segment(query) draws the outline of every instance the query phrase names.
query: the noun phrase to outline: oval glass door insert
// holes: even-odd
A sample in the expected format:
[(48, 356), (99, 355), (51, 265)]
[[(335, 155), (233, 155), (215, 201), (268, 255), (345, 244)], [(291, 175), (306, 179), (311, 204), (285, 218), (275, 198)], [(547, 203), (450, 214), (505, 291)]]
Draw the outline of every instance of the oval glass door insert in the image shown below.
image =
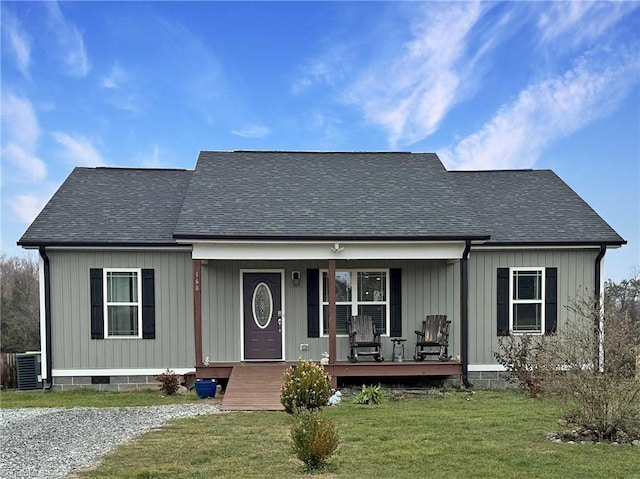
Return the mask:
[(253, 293), (252, 306), (253, 317), (254, 321), (259, 328), (264, 329), (268, 326), (272, 318), (273, 308), (273, 300), (270, 288), (263, 282), (260, 282), (256, 287)]

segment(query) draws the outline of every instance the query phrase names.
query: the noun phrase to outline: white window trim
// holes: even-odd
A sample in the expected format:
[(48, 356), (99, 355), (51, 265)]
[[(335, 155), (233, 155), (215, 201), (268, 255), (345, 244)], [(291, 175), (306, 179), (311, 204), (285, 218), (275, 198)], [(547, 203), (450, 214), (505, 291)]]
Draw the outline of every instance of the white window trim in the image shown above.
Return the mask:
[[(545, 298), (546, 282), (545, 267), (511, 267), (509, 274), (509, 328), (510, 334), (517, 335), (531, 334), (536, 335), (543, 335), (546, 329), (545, 320)], [(535, 271), (541, 273), (541, 299), (537, 300), (514, 300), (513, 297), (515, 282), (515, 278), (514, 273), (520, 271)], [(541, 325), (540, 330), (522, 330), (514, 331), (513, 324), (513, 314), (514, 304), (541, 304)]]
[[(385, 328), (386, 333), (381, 335), (381, 337), (389, 337), (390, 327), (390, 273), (388, 268), (362, 268), (352, 269), (336, 268), (336, 272), (350, 272), (352, 275), (352, 282), (355, 277), (354, 285), (352, 284), (352, 301), (336, 301), (336, 306), (341, 305), (351, 305), (351, 309), (352, 313), (358, 310), (358, 305), (366, 304), (367, 305), (386, 305), (386, 314), (385, 312), (386, 322)], [(386, 273), (386, 286), (385, 295), (386, 301), (369, 301), (365, 302), (357, 300), (357, 274), (361, 272), (382, 272)], [(319, 325), (320, 337), (329, 337), (329, 334), (324, 334), (324, 306), (329, 303), (324, 301), (323, 288), (324, 284), (323, 277), (324, 273), (328, 273), (328, 269), (321, 269), (319, 281), (319, 310)], [(348, 334), (336, 334), (336, 337), (348, 337)]]
[[(104, 328), (104, 339), (142, 339), (142, 279), (141, 268), (103, 268), (103, 278)], [(108, 273), (112, 273), (115, 272), (120, 272), (137, 273), (137, 296), (138, 300), (136, 303), (128, 302), (108, 302), (107, 299), (108, 280), (107, 282)], [(137, 305), (138, 319), (138, 334), (126, 336), (118, 335), (108, 335), (109, 325), (108, 306), (132, 306)]]

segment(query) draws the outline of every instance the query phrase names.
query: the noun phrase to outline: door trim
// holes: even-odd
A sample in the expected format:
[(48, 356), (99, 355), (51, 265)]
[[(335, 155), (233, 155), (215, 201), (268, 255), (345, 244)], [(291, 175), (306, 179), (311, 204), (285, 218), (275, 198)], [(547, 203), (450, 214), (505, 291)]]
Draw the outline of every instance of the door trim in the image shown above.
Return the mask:
[[(286, 323), (285, 300), (285, 269), (239, 269), (240, 295), (240, 343), (241, 361), (254, 362), (265, 362), (269, 361), (276, 362), (286, 361), (285, 352), (285, 333)], [(279, 273), (281, 278), (281, 297), (282, 317), (281, 340), (281, 359), (264, 359), (266, 360), (245, 359), (244, 342), (244, 273)]]

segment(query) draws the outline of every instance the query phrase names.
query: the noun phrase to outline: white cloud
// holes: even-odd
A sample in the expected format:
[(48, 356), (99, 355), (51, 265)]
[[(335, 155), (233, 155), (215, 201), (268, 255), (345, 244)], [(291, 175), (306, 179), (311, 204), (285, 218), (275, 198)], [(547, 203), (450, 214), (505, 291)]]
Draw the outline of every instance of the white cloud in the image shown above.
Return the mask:
[(85, 48), (83, 36), (77, 28), (65, 18), (57, 2), (45, 2), (49, 14), (51, 31), (55, 34), (59, 50), (59, 54), (67, 67), (67, 73), (72, 76), (80, 77), (84, 77), (88, 74), (90, 67), (88, 57)]
[(593, 40), (599, 37), (613, 26), (625, 15), (639, 6), (638, 2), (588, 2), (567, 1), (563, 2), (540, 3), (540, 7), (544, 10), (538, 17), (538, 26), (540, 30), (541, 38), (544, 42), (553, 42), (554, 47), (562, 47), (563, 45), (576, 46), (586, 41)]
[(45, 179), (47, 174), (47, 166), (43, 161), (33, 154), (27, 151), (19, 145), (14, 143), (9, 143), (2, 146), (2, 156), (24, 174), (34, 181), (40, 181)]
[(164, 166), (160, 159), (160, 148), (155, 144), (153, 150), (151, 154), (138, 156), (135, 161), (135, 163), (143, 167), (148, 168), (160, 168)]
[(444, 117), (457, 100), (457, 96), (466, 68), (461, 60), (465, 56), (469, 34), (482, 14), (482, 4), (475, 3), (426, 4), (421, 21), (414, 25), (412, 39), (404, 45), (402, 55), (391, 61), (382, 61), (373, 65), (346, 94), (347, 102), (360, 106), (364, 111), (366, 119), (388, 130), (390, 143), (394, 147), (398, 144), (411, 144), (426, 138), (436, 130)]
[(307, 61), (300, 69), (301, 73), (294, 80), (291, 89), (292, 94), (300, 94), (314, 85), (319, 84), (326, 84), (333, 85), (338, 81), (342, 80), (349, 70), (349, 63), (347, 60), (347, 53), (348, 47), (344, 44), (339, 44), (320, 55)]
[(268, 127), (262, 125), (254, 124), (248, 124), (239, 129), (230, 130), (232, 134), (245, 138), (262, 138), (266, 136), (272, 132)]
[(532, 85), (523, 90), (512, 104), (504, 105), (491, 120), (478, 131), (460, 141), (453, 148), (438, 152), (447, 167), (462, 169), (491, 169), (531, 167), (537, 161), (544, 149), (554, 141), (571, 134), (600, 118), (610, 114), (620, 103), (636, 80), (640, 61), (634, 53), (611, 57), (610, 52), (603, 52), (606, 64), (600, 59), (587, 56), (582, 57), (575, 67), (564, 74)]
[(40, 136), (40, 130), (35, 110), (28, 99), (18, 97), (11, 93), (3, 92), (1, 100), (2, 104), (1, 114), (2, 122), (2, 157), (3, 163), (7, 162), (14, 166), (20, 173), (31, 181), (39, 181), (45, 179), (47, 172), (47, 168), (45, 163), (37, 157), (36, 153)]
[(81, 136), (72, 136), (62, 132), (52, 132), (51, 135), (56, 142), (64, 148), (61, 155), (66, 161), (76, 166), (86, 166), (93, 167), (106, 165), (99, 152), (95, 148), (89, 140)]
[(26, 77), (30, 79), (29, 72), (31, 53), (30, 38), (23, 29), (17, 18), (11, 14), (8, 10), (4, 9), (2, 13), (2, 30), (8, 44), (15, 56), (18, 70)]
[(1, 110), (3, 130), (3, 136), (19, 143), (23, 146), (29, 146), (31, 150), (35, 149), (36, 143), (40, 135), (40, 129), (35, 111), (31, 103), (28, 99), (19, 97), (11, 93), (2, 92), (2, 108)]
[(115, 62), (112, 67), (108, 75), (102, 79), (101, 86), (106, 89), (116, 89), (121, 87), (123, 83), (128, 79), (128, 75), (119, 64), (118, 62)]
[(37, 195), (29, 193), (25, 194), (21, 194), (7, 200), (7, 202), (19, 219), (25, 223), (31, 223), (43, 208), (50, 197), (49, 191), (46, 195)]

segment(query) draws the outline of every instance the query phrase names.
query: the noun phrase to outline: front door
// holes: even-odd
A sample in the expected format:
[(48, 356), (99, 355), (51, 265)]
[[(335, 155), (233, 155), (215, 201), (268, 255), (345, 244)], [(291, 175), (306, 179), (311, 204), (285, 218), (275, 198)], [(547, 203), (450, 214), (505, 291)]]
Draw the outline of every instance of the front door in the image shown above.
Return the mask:
[(281, 272), (243, 272), (243, 298), (244, 360), (282, 360), (282, 296), (281, 291), (282, 281)]

